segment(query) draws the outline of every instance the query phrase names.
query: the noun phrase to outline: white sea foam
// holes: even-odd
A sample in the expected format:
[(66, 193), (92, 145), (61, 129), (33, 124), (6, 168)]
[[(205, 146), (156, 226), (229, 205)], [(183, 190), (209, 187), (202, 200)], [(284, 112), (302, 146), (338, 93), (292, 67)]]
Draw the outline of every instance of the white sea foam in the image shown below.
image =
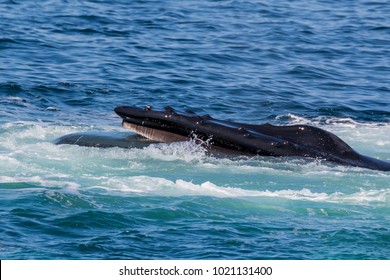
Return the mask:
[[(191, 142), (164, 144), (155, 144), (143, 149), (126, 149), (114, 148), (108, 149), (90, 148), (67, 145), (57, 146), (51, 143), (56, 137), (79, 131), (80, 127), (64, 126), (54, 126), (38, 123), (10, 123), (0, 126), (0, 182), (25, 182), (46, 188), (63, 188), (73, 191), (85, 190), (90, 191), (99, 190), (113, 194), (151, 196), (194, 196), (272, 198), (307, 201), (355, 204), (381, 203), (385, 205), (389, 205), (390, 177), (389, 173), (326, 164), (313, 160), (269, 158), (262, 157), (248, 158), (219, 158), (207, 156), (203, 148)], [(388, 134), (390, 126), (361, 126), (351, 129), (343, 125), (328, 125), (356, 143), (363, 139), (362, 149), (375, 150), (383, 158), (390, 158)]]
[(198, 145), (192, 141), (186, 142), (177, 142), (166, 144), (153, 144), (145, 148), (144, 149), (143, 153), (148, 155), (148, 156), (162, 161), (166, 161), (181, 160), (187, 162), (192, 162), (201, 160), (206, 157), (206, 150), (202, 146)]
[[(288, 124), (292, 125), (299, 124), (305, 124), (317, 126), (328, 125), (332, 125), (342, 127), (347, 127), (351, 128), (360, 127), (390, 127), (390, 123), (368, 122), (360, 122), (355, 120), (351, 118), (347, 118), (328, 116), (320, 116), (313, 118), (307, 118), (300, 116), (292, 114), (287, 115), (288, 120)], [(275, 117), (277, 121), (285, 117), (283, 116)]]
[(331, 193), (319, 192), (313, 191), (307, 188), (296, 190), (289, 189), (277, 190), (262, 190), (264, 191), (246, 189), (228, 186), (220, 186), (208, 181), (198, 184), (180, 179), (175, 181), (162, 178), (143, 176), (135, 176), (126, 178), (107, 178), (101, 182), (103, 184), (89, 187), (90, 190), (97, 189), (104, 190), (109, 193), (121, 193), (126, 195), (163, 196), (208, 196), (224, 198), (257, 198), (277, 198), (290, 200), (347, 204), (352, 204), (364, 205), (372, 203), (379, 203), (387, 205), (390, 203), (390, 189), (362, 189), (353, 193), (346, 193), (339, 191)]
[(251, 190), (227, 185), (225, 186), (219, 186), (209, 181), (197, 184), (193, 182), (179, 179), (174, 181), (163, 178), (144, 176), (118, 177), (114, 178), (102, 176), (98, 178), (94, 178), (88, 183), (92, 183), (97, 180), (99, 184), (88, 186), (84, 185), (89, 182), (84, 179), (84, 184), (82, 185), (74, 181), (66, 175), (62, 174), (54, 174), (49, 179), (41, 176), (23, 177), (0, 176), (0, 183), (8, 183), (19, 182), (30, 183), (36, 186), (33, 190), (44, 189), (61, 188), (73, 193), (78, 193), (81, 191), (103, 191), (108, 194), (113, 195), (148, 196), (206, 196), (224, 198), (274, 198), (301, 201), (321, 202), (354, 205), (368, 205), (373, 203), (390, 206), (390, 188), (384, 189), (361, 189), (357, 192), (349, 193), (338, 191), (330, 193), (314, 191), (308, 188), (304, 188), (295, 190), (291, 189), (273, 190)]

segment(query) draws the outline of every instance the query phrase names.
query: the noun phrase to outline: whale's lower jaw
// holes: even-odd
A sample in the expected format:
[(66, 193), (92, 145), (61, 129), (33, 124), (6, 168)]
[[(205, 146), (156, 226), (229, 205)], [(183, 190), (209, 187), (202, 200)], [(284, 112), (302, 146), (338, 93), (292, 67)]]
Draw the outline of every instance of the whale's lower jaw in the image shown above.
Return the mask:
[(157, 129), (131, 123), (124, 121), (123, 120), (122, 125), (123, 127), (128, 129), (150, 140), (154, 141), (167, 143), (184, 141), (188, 141), (190, 137), (185, 137), (181, 135)]

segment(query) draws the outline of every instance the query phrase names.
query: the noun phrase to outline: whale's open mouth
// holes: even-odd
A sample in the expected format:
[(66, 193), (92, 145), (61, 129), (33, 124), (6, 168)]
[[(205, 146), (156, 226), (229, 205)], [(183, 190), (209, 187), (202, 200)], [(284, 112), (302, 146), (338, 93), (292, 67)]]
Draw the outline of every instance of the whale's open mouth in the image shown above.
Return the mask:
[(165, 111), (152, 111), (151, 106), (146, 106), (143, 110), (137, 107), (123, 106), (119, 106), (115, 108), (115, 112), (123, 119), (122, 126), (153, 141), (164, 142), (171, 143), (169, 142), (187, 141), (190, 137), (190, 131), (186, 128), (177, 123), (171, 121), (172, 115), (177, 113), (172, 109), (166, 106)]

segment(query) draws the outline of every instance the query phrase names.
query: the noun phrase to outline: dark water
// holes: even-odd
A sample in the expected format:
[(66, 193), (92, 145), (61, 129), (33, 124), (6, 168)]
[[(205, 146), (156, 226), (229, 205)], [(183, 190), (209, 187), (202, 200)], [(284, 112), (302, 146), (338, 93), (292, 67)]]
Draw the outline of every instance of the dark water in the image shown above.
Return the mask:
[(191, 259), (388, 259), (390, 255), (390, 174), (382, 172), (303, 161), (262, 158), (248, 159), (218, 159), (207, 156), (199, 147), (186, 143), (155, 145), (142, 149), (103, 149), (53, 145), (53, 140), (67, 133), (89, 131), (124, 132), (112, 108), (118, 105), (151, 105), (158, 108), (168, 105), (181, 110), (186, 109), (224, 119), (254, 123), (270, 122), (276, 124), (308, 123), (334, 132), (362, 153), (385, 160), (390, 160), (390, 4), (386, 1), (168, 1), (0, 1), (0, 218), (0, 259), (124, 259), (186, 258)]

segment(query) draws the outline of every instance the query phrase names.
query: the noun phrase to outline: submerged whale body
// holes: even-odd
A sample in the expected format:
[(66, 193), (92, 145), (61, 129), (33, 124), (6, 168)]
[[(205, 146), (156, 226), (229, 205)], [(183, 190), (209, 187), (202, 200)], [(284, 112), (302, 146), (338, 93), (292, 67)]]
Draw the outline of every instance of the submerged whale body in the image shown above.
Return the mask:
[(348, 166), (353, 166), (384, 171), (390, 171), (390, 163), (359, 154), (336, 135), (322, 129), (307, 125), (275, 126), (270, 124), (254, 125), (213, 119), (210, 115), (200, 116), (191, 111), (179, 112), (168, 106), (163, 110), (154, 110), (150, 105), (143, 108), (128, 106), (120, 106), (115, 108), (115, 112), (123, 119), (122, 125), (127, 128), (153, 141), (164, 142), (186, 141), (193, 138), (204, 144), (206, 148), (227, 153), (281, 157), (304, 157), (320, 159)]
[(54, 143), (57, 145), (68, 144), (88, 147), (109, 148), (113, 147), (126, 148), (143, 148), (148, 146), (152, 143), (158, 143), (135, 134), (123, 133), (115, 132), (117, 133), (107, 132), (82, 132), (80, 133), (74, 133), (65, 135), (55, 140)]

